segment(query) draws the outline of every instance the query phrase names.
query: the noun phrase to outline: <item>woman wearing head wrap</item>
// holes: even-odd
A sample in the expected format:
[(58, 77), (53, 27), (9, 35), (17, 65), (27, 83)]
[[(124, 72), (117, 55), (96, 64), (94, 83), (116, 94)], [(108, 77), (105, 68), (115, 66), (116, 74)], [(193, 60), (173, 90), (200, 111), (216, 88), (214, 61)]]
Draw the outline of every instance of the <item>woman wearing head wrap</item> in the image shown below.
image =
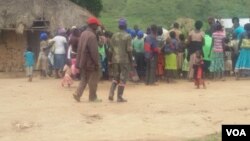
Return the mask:
[(54, 37), (51, 41), (55, 42), (54, 43), (54, 52), (53, 50), (54, 56), (54, 65), (55, 73), (55, 77), (57, 78), (61, 77), (59, 75), (59, 70), (63, 70), (63, 68), (66, 63), (66, 57), (67, 45), (67, 41), (65, 37), (63, 36), (67, 33), (66, 32), (64, 28), (60, 28), (58, 31), (57, 36)]
[(38, 59), (37, 64), (37, 66), (36, 66), (39, 71), (40, 69), (40, 74), (41, 78), (42, 78), (46, 77), (46, 73), (48, 68), (48, 48), (49, 46), (48, 41), (48, 37), (47, 33), (44, 33), (44, 32), (40, 34), (40, 41), (41, 39), (40, 46), (40, 50)]
[(143, 81), (145, 74), (145, 69), (146, 65), (144, 55), (144, 41), (143, 37), (144, 35), (143, 31), (138, 31), (137, 36), (137, 38), (136, 38), (132, 41), (132, 45), (135, 58), (136, 65), (136, 69), (139, 77), (141, 81), (142, 79)]
[(131, 30), (130, 33), (130, 34), (133, 40), (136, 36), (136, 31), (135, 30)]

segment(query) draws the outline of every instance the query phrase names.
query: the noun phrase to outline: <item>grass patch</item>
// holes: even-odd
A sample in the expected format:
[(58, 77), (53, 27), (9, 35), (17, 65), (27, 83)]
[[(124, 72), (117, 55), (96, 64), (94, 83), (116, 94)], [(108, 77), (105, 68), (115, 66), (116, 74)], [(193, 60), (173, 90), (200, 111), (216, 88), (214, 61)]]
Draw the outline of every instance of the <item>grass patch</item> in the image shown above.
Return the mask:
[(184, 0), (102, 0), (104, 8), (102, 12), (100, 17), (102, 22), (109, 30), (116, 31), (117, 29), (117, 21), (120, 17), (124, 17), (128, 19), (129, 27), (133, 27), (134, 24), (138, 24), (144, 31), (147, 26), (153, 23), (164, 26), (164, 27), (168, 27), (177, 19), (181, 17), (191, 18), (198, 20), (202, 20), (207, 24), (207, 17), (212, 16), (226, 18), (232, 18), (233, 16), (244, 17), (249, 17), (250, 13), (248, 9), (250, 2), (249, 0), (222, 0), (214, 2), (214, 0), (190, 0), (192, 1)]
[(216, 133), (203, 137), (195, 139), (187, 140), (188, 141), (221, 141), (222, 140), (221, 135), (221, 133)]

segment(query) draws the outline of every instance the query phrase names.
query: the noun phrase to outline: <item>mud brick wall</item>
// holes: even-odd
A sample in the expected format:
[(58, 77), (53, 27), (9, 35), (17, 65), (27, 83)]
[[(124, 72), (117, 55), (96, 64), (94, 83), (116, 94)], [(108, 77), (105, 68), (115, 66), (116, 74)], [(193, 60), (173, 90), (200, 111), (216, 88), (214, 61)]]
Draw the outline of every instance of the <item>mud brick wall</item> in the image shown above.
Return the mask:
[(0, 71), (5, 72), (14, 72), (23, 71), (24, 69), (24, 59), (23, 55), (27, 45), (27, 33), (25, 32), (22, 34), (16, 34), (16, 32), (15, 31), (7, 30), (2, 30), (0, 33)]

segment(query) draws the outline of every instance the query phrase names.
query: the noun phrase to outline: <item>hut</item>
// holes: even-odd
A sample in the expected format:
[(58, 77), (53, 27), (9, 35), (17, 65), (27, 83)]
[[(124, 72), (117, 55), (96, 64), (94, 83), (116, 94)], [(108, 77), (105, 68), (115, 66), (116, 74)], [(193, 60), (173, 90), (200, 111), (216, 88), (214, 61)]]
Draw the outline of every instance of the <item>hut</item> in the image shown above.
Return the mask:
[(73, 26), (82, 26), (86, 24), (85, 22), (88, 17), (91, 16), (91, 13), (68, 0), (15, 0), (11, 1), (7, 0), (0, 0), (0, 71), (9, 72), (18, 71), (22, 71), (24, 67), (24, 63), (23, 54), (28, 45), (33, 48), (33, 51), (37, 57), (39, 50), (39, 34), (43, 31), (53, 33), (60, 27), (69, 28)]

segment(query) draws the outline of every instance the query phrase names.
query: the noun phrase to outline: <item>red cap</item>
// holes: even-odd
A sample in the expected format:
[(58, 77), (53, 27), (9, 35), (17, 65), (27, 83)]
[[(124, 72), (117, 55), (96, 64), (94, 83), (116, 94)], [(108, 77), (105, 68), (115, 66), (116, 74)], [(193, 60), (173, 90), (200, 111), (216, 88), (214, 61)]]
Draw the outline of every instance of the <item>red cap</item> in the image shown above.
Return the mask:
[(89, 24), (95, 24), (99, 26), (100, 26), (100, 23), (98, 19), (94, 17), (89, 17), (87, 20), (87, 24), (91, 25)]

